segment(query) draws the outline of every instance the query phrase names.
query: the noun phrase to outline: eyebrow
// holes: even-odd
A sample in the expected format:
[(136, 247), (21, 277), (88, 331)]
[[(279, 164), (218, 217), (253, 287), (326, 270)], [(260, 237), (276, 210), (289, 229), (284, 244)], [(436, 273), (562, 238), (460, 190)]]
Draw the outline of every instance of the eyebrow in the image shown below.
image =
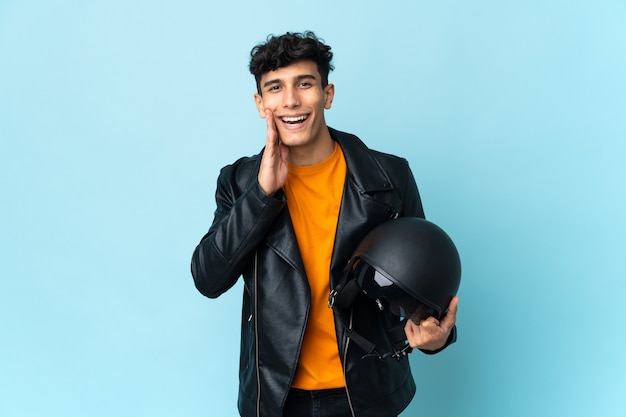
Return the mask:
[[(302, 74), (295, 77), (295, 81), (300, 81), (308, 79), (311, 79), (316, 80), (316, 77), (312, 74)], [(276, 84), (280, 84), (283, 80), (279, 78), (275, 79), (274, 79), (266, 81), (263, 85), (264, 88), (268, 86)]]

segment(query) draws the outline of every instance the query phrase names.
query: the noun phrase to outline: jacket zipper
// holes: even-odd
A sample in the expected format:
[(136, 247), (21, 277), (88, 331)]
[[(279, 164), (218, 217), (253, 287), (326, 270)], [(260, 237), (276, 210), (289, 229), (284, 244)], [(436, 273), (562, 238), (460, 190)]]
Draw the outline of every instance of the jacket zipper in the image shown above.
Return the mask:
[(257, 400), (256, 411), (257, 417), (261, 416), (260, 410), (261, 396), (261, 385), (259, 363), (259, 348), (258, 325), (258, 255), (255, 251), (254, 264), (254, 305), (253, 309), (254, 321), (255, 350), (255, 367), (257, 382)]
[[(343, 353), (343, 371), (344, 377), (345, 387), (348, 403), (352, 416), (352, 417), (356, 417), (351, 399), (350, 393), (348, 387), (346, 376), (346, 369), (347, 355), (350, 338), (351, 337), (347, 336), (345, 346)], [(350, 312), (349, 325), (348, 329), (351, 330), (352, 328), (353, 315), (353, 311), (351, 308)]]

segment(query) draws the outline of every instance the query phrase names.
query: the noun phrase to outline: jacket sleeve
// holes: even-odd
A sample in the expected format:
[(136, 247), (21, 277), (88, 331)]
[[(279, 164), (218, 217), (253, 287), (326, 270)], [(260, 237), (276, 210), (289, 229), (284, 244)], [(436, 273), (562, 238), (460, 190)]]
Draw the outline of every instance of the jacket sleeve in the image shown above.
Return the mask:
[(412, 172), (408, 164), (408, 161), (405, 160), (406, 167), (403, 186), (402, 188), (403, 192), (403, 209), (399, 216), (406, 217), (417, 217), (424, 218), (425, 216), (422, 204), (417, 185)]
[(284, 194), (280, 191), (274, 196), (267, 195), (259, 185), (255, 175), (250, 176), (251, 180), (246, 188), (240, 191), (235, 181), (236, 169), (233, 165), (223, 169), (218, 179), (216, 194), (216, 208), (213, 223), (194, 251), (191, 263), (191, 270), (196, 288), (204, 295), (211, 298), (216, 298), (234, 285), (245, 269), (255, 249), (268, 232), (274, 220), (285, 204)]

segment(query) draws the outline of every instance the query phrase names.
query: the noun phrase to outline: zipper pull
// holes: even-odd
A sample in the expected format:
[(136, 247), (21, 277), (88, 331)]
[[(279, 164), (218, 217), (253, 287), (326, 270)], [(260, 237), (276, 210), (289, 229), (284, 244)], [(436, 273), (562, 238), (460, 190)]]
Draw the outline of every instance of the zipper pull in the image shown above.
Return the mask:
[(394, 220), (398, 218), (399, 214), (396, 210), (390, 207), (387, 210), (387, 212), (390, 218)]
[(330, 293), (328, 299), (328, 306), (329, 308), (333, 308), (335, 301), (336, 296), (338, 292), (337, 290), (333, 289)]

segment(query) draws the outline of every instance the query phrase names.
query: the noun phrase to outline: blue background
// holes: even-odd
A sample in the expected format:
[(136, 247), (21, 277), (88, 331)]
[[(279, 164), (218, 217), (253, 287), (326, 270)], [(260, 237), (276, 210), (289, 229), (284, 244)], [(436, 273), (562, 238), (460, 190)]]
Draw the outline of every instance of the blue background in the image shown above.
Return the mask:
[(413, 168), (429, 218), (447, 230), (460, 248), (463, 264), (458, 343), (438, 356), (411, 355), (419, 392), (403, 416), (625, 416), (626, 370), (624, 328), (626, 201), (626, 3), (622, 1), (389, 1), (372, 4), (359, 1), (273, 2), (136, 1), (0, 0), (0, 413), (1, 417), (59, 416), (235, 416), (236, 406), (241, 284), (217, 300), (208, 300), (195, 291), (189, 269), (190, 255), (213, 218), (215, 182), (220, 168), (238, 157), (257, 153), (264, 144), (264, 125), (253, 105), (254, 81), (247, 71), (248, 51), (270, 33), (313, 29), (334, 48), (336, 97), (327, 119), (330, 126), (357, 134), (373, 148), (405, 156)]

